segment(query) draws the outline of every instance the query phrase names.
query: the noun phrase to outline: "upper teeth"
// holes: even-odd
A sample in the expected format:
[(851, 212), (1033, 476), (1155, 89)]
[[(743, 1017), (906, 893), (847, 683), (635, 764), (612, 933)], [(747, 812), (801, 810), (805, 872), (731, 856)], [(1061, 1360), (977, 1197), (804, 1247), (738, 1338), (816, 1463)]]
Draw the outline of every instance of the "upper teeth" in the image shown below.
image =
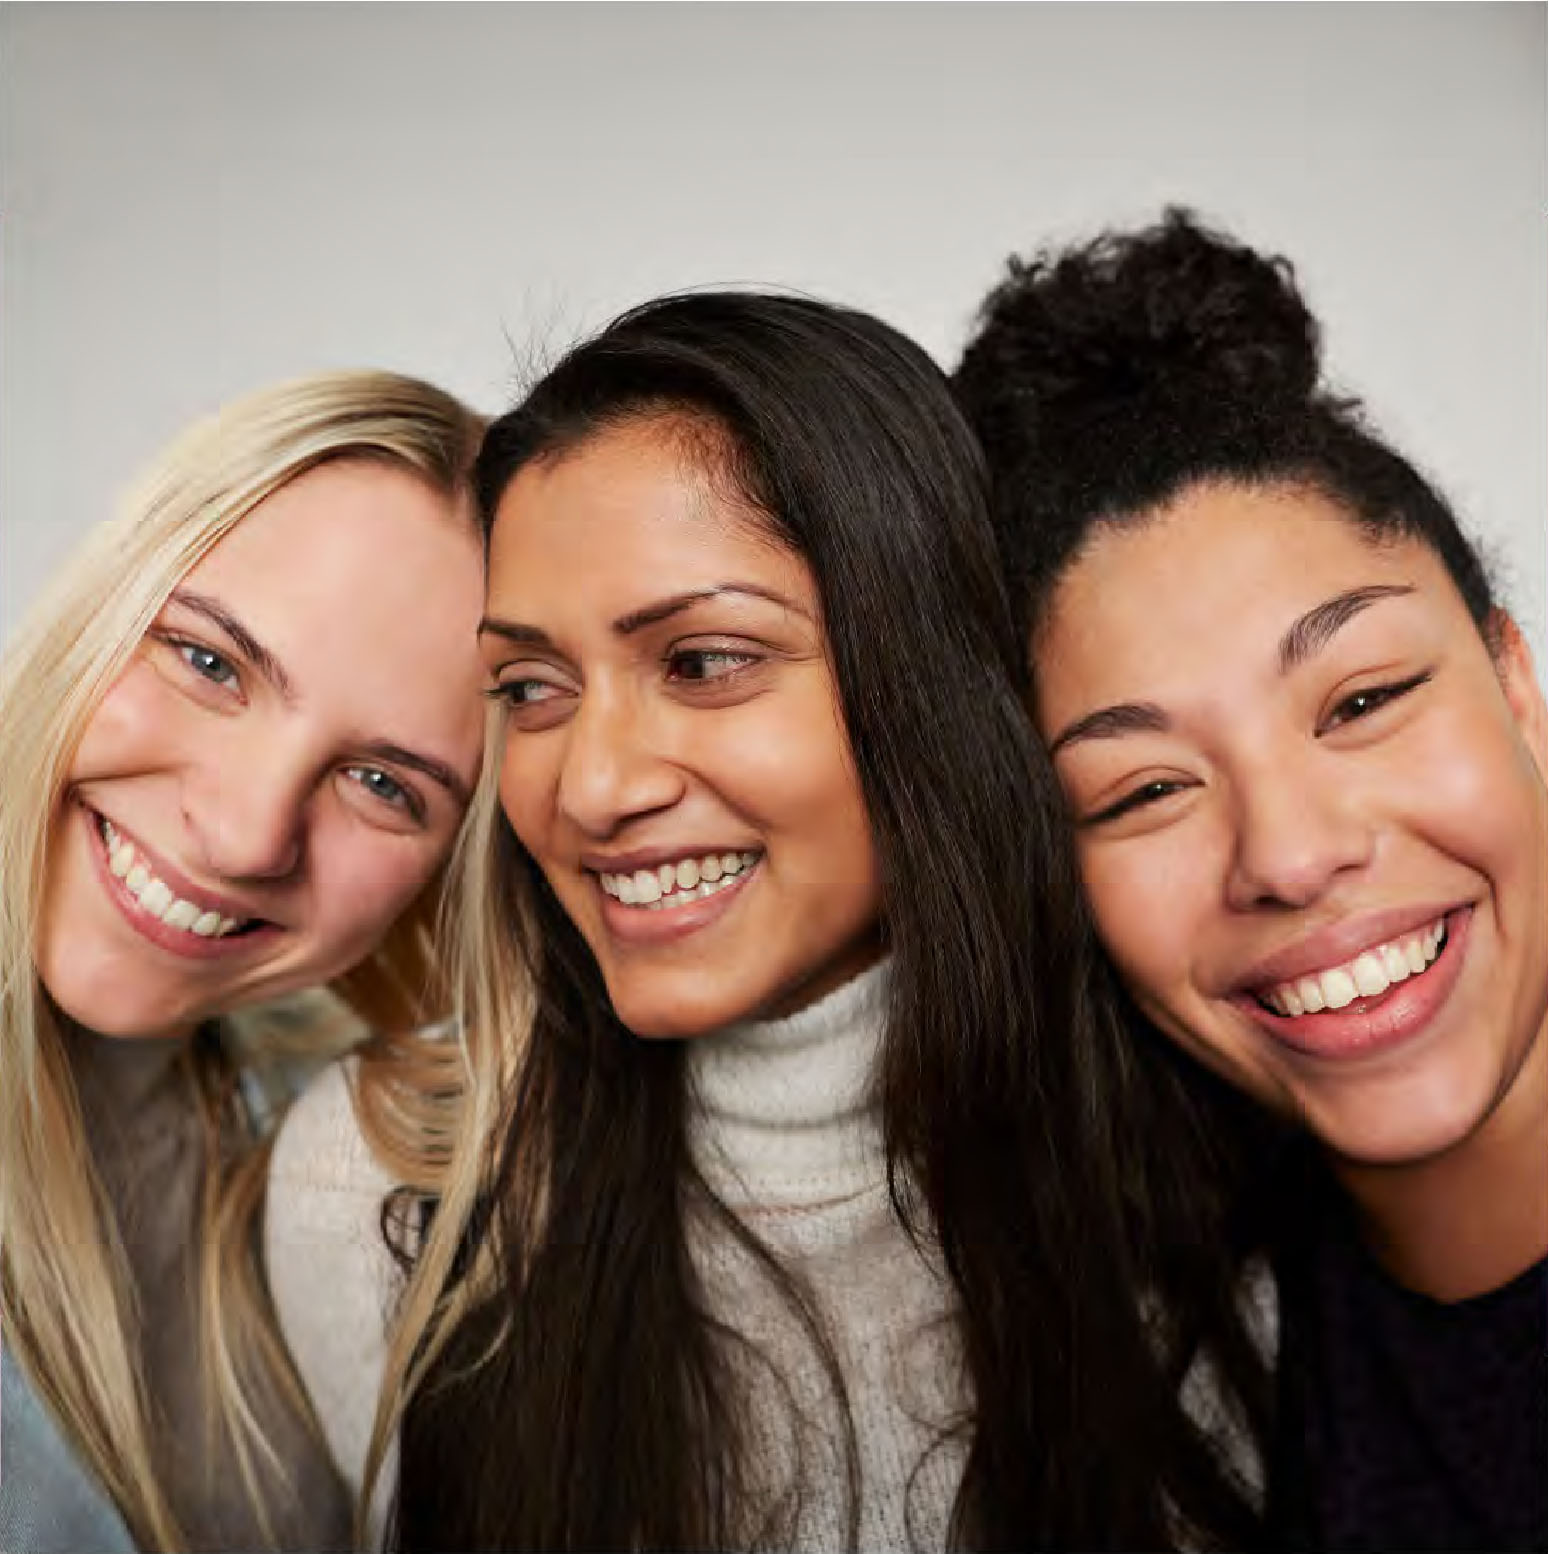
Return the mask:
[(756, 862), (758, 853), (751, 851), (708, 854), (660, 864), (657, 868), (619, 874), (601, 873), (599, 877), (604, 891), (626, 905), (660, 909), (666, 905), (705, 897), (727, 887), (742, 872)]
[(223, 937), (239, 927), (239, 920), (224, 916), (217, 911), (176, 896), (169, 886), (150, 871), (132, 844), (118, 833), (111, 823), (104, 818), (100, 822), (100, 828), (107, 850), (110, 870), (137, 899), (140, 909), (170, 927), (190, 932), (201, 937)]
[(1374, 997), (1386, 991), (1389, 986), (1421, 973), (1434, 961), (1445, 938), (1444, 917), (1417, 932), (1370, 948), (1349, 962), (1281, 984), (1259, 995), (1275, 1012), (1288, 1017), (1344, 1008), (1358, 997)]

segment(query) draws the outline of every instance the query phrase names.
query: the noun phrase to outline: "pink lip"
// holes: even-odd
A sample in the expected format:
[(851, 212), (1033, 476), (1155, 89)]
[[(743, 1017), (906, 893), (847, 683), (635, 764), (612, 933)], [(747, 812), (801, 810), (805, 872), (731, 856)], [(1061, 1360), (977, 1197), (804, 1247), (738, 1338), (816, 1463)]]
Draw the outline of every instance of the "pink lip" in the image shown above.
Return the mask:
[[(88, 849), (97, 878), (128, 924), (146, 940), (171, 953), (190, 960), (207, 960), (251, 953), (254, 947), (266, 943), (281, 930), (269, 922), (236, 937), (206, 938), (166, 925), (146, 912), (122, 880), (112, 875), (96, 812), (82, 802), (78, 807), (87, 835)], [(255, 915), (219, 896), (199, 890), (143, 847), (138, 839), (113, 822), (116, 828), (155, 866), (154, 873), (182, 898), (209, 903), (226, 916), (241, 919)]]
[(689, 843), (670, 848), (659, 846), (647, 849), (639, 849), (615, 856), (592, 853), (583, 854), (579, 860), (581, 867), (593, 873), (626, 874), (643, 869), (653, 871), (664, 863), (676, 863), (685, 859), (695, 859), (734, 852), (759, 851), (746, 846), (712, 845), (698, 845)]
[(1437, 959), (1423, 973), (1396, 984), (1374, 998), (1361, 998), (1340, 1010), (1326, 1010), (1293, 1018), (1277, 1015), (1248, 994), (1237, 994), (1232, 1001), (1277, 1043), (1314, 1058), (1347, 1059), (1388, 1051), (1421, 1035), (1449, 997), (1461, 973), (1468, 943), (1473, 908), (1463, 907), (1445, 914), (1446, 940)]
[(738, 874), (736, 881), (711, 895), (680, 906), (668, 906), (658, 910), (627, 906), (603, 892), (599, 880), (595, 886), (601, 898), (603, 922), (611, 936), (623, 944), (646, 947), (669, 943), (689, 936), (714, 924), (730, 909), (749, 883), (759, 876), (763, 862), (761, 853), (756, 863)]
[(1261, 991), (1355, 959), (1361, 952), (1425, 928), (1458, 908), (1455, 900), (1380, 910), (1346, 918), (1310, 934), (1259, 961), (1237, 980), (1237, 986), (1245, 991)]

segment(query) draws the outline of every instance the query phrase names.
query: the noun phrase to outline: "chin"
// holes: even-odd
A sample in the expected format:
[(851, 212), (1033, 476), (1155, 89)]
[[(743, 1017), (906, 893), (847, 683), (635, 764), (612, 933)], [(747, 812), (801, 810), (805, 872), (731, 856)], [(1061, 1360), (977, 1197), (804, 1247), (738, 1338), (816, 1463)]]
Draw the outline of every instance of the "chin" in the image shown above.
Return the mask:
[(650, 977), (653, 987), (631, 986), (633, 978), (608, 981), (609, 998), (620, 1021), (637, 1037), (650, 1040), (688, 1040), (713, 1034), (735, 1022), (756, 1017), (757, 1004), (748, 998), (735, 996), (722, 980), (710, 974), (688, 974), (675, 977)]

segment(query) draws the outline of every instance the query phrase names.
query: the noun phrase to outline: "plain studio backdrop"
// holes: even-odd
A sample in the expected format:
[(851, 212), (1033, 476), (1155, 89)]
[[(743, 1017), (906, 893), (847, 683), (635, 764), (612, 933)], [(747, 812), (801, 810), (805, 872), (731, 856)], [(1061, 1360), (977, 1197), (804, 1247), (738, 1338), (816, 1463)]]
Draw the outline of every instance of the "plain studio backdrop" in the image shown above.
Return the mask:
[(0, 9), (0, 318), (0, 634), (9, 633), (41, 582), (165, 437), (236, 392), (324, 366), (383, 365), (433, 378), (489, 412), (505, 407), (534, 370), (618, 310), (666, 290), (729, 282), (785, 285), (878, 312), (953, 366), (979, 300), (1011, 253), (1154, 217), (1166, 202), (1184, 202), (1254, 242), (1290, 253), (1325, 325), (1335, 375), (1446, 490), (1484, 544), (1544, 666), (1548, 636), (1548, 109), (1542, 5), (1112, 5), (7, 5)]

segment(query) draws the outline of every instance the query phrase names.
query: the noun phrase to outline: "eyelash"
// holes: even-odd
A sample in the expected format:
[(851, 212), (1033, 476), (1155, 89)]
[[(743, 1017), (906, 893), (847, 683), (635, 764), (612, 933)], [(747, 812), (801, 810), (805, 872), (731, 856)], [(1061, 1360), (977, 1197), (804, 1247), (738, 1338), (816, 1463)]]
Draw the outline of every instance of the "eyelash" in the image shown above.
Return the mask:
[[(698, 648), (673, 648), (662, 659), (669, 680), (679, 685), (696, 686), (721, 684), (762, 661), (758, 654), (730, 649)], [(507, 680), (482, 691), (485, 697), (514, 709), (539, 705), (565, 693), (550, 681), (528, 676)], [(701, 667), (712, 661), (731, 666), (718, 673), (685, 674), (680, 672), (683, 664), (696, 660)], [(525, 695), (529, 691), (537, 691), (536, 695)]]
[[(1369, 716), (1424, 684), (1431, 678), (1432, 671), (1426, 670), (1403, 681), (1362, 689), (1343, 698), (1318, 728), (1318, 735)], [(1103, 810), (1086, 818), (1084, 824), (1095, 825), (1115, 820), (1131, 812), (1162, 800), (1192, 785), (1188, 782), (1158, 779), (1142, 785)]]
[[(358, 764), (343, 768), (343, 772), (371, 797), (393, 808), (404, 810), (421, 824), (425, 818), (425, 805), (414, 790), (390, 774), (378, 768)], [(372, 789), (369, 783), (370, 778), (382, 778), (396, 790), (396, 797), (390, 798)]]
[(1182, 781), (1157, 779), (1143, 785), (1127, 794), (1105, 809), (1086, 818), (1085, 825), (1096, 825), (1117, 819), (1130, 812), (1157, 802), (1191, 785)]
[[(1427, 669), (1405, 680), (1386, 685), (1368, 687), (1350, 694), (1337, 703), (1317, 730), (1318, 735), (1369, 716), (1429, 681), (1433, 672)], [(1357, 710), (1352, 710), (1356, 703), (1365, 703)]]
[[(202, 642), (170, 633), (159, 633), (159, 639), (172, 648), (186, 667), (199, 678), (222, 691), (240, 688), (240, 676), (236, 665), (228, 656)], [(203, 655), (225, 670), (225, 677), (220, 677), (207, 673), (194, 662), (194, 655)]]

